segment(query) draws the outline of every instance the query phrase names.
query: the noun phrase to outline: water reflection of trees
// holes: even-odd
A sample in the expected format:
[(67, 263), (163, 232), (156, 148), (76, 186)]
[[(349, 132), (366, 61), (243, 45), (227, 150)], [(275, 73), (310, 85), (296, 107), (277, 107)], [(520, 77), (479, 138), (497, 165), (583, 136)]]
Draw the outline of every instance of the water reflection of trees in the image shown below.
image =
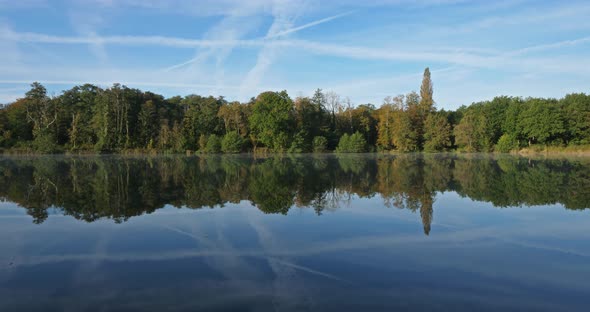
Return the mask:
[(385, 206), (411, 210), (420, 214), (425, 234), (429, 233), (433, 215), (433, 203), (438, 192), (452, 191), (475, 200), (489, 202), (498, 207), (530, 206), (560, 203), (568, 209), (582, 209), (590, 207), (590, 165), (581, 161), (555, 160), (535, 160), (511, 157), (427, 155), (374, 156), (324, 156), (275, 157), (259, 159), (244, 156), (172, 157), (137, 158), (111, 157), (64, 157), (0, 158), (0, 198), (20, 204), (39, 224), (47, 218), (49, 208), (54, 207), (78, 219), (90, 222), (102, 218), (110, 218), (120, 223), (131, 217), (152, 212), (166, 205), (191, 208), (216, 207), (247, 200), (266, 213), (286, 213), (293, 207), (310, 207), (320, 216), (325, 209), (338, 209), (354, 196), (365, 197), (381, 196)]

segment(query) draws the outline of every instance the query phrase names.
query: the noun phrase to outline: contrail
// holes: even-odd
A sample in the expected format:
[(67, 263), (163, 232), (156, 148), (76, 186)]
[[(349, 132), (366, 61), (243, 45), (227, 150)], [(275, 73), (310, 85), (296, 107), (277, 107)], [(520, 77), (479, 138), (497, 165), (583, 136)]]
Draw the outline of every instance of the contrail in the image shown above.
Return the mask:
[(314, 21), (309, 23), (280, 32), (271, 35), (267, 35), (264, 39), (269, 39), (286, 35), (292, 33), (321, 24), (349, 15), (353, 13), (353, 11), (343, 13), (329, 17)]
[(178, 68), (183, 67), (190, 64), (198, 61), (202, 59), (203, 57), (203, 55), (197, 55), (199, 56), (190, 59), (184, 62), (174, 65), (168, 67), (162, 70), (166, 71), (170, 71)]
[[(321, 24), (343, 17), (354, 13), (354, 11), (347, 12), (328, 17), (318, 20), (296, 27), (279, 32), (275, 34), (269, 35), (259, 39), (265, 40), (266, 39), (271, 39), (287, 35), (288, 34), (294, 33), (299, 31), (305, 29)], [(195, 57), (184, 62), (170, 66), (162, 70), (169, 71), (177, 69), (198, 61), (201, 57)], [(254, 42), (258, 42), (255, 38)]]
[(570, 46), (573, 46), (590, 42), (590, 37), (583, 37), (577, 39), (561, 41), (552, 43), (546, 44), (537, 45), (519, 49), (511, 52), (506, 53), (505, 55), (512, 56), (524, 54), (531, 52), (547, 50), (548, 49), (552, 49)]

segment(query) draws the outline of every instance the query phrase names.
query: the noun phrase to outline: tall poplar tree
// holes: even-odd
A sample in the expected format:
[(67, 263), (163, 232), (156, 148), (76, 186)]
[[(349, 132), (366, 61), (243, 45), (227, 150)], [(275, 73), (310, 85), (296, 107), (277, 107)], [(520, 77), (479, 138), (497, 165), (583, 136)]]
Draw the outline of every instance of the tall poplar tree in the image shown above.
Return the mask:
[(424, 71), (422, 83), (420, 90), (420, 102), (419, 106), (422, 114), (426, 119), (427, 113), (433, 112), (434, 108), (433, 91), (433, 87), (431, 79), (431, 74), (428, 66)]

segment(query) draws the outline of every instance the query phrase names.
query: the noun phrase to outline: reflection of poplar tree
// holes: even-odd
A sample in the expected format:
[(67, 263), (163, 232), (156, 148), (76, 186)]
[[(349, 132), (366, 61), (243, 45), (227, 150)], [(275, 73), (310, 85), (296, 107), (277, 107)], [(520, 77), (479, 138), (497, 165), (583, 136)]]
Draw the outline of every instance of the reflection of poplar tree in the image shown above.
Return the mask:
[(431, 225), (433, 217), (433, 196), (429, 193), (425, 193), (422, 198), (421, 200), (420, 213), (423, 225), (425, 235), (429, 235), (431, 229)]

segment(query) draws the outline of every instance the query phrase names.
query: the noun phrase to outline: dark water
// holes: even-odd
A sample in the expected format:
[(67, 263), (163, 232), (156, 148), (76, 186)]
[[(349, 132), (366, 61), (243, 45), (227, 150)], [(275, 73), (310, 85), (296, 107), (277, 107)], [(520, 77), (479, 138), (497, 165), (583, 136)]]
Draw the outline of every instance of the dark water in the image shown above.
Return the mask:
[(72, 157), (0, 158), (0, 275), (0, 311), (390, 311), (419, 310), (434, 311), (588, 311), (590, 292), (590, 209), (590, 159), (550, 160), (484, 156), (358, 156), (311, 156), (255, 159), (246, 156), (226, 157), (158, 157), (154, 158)]

